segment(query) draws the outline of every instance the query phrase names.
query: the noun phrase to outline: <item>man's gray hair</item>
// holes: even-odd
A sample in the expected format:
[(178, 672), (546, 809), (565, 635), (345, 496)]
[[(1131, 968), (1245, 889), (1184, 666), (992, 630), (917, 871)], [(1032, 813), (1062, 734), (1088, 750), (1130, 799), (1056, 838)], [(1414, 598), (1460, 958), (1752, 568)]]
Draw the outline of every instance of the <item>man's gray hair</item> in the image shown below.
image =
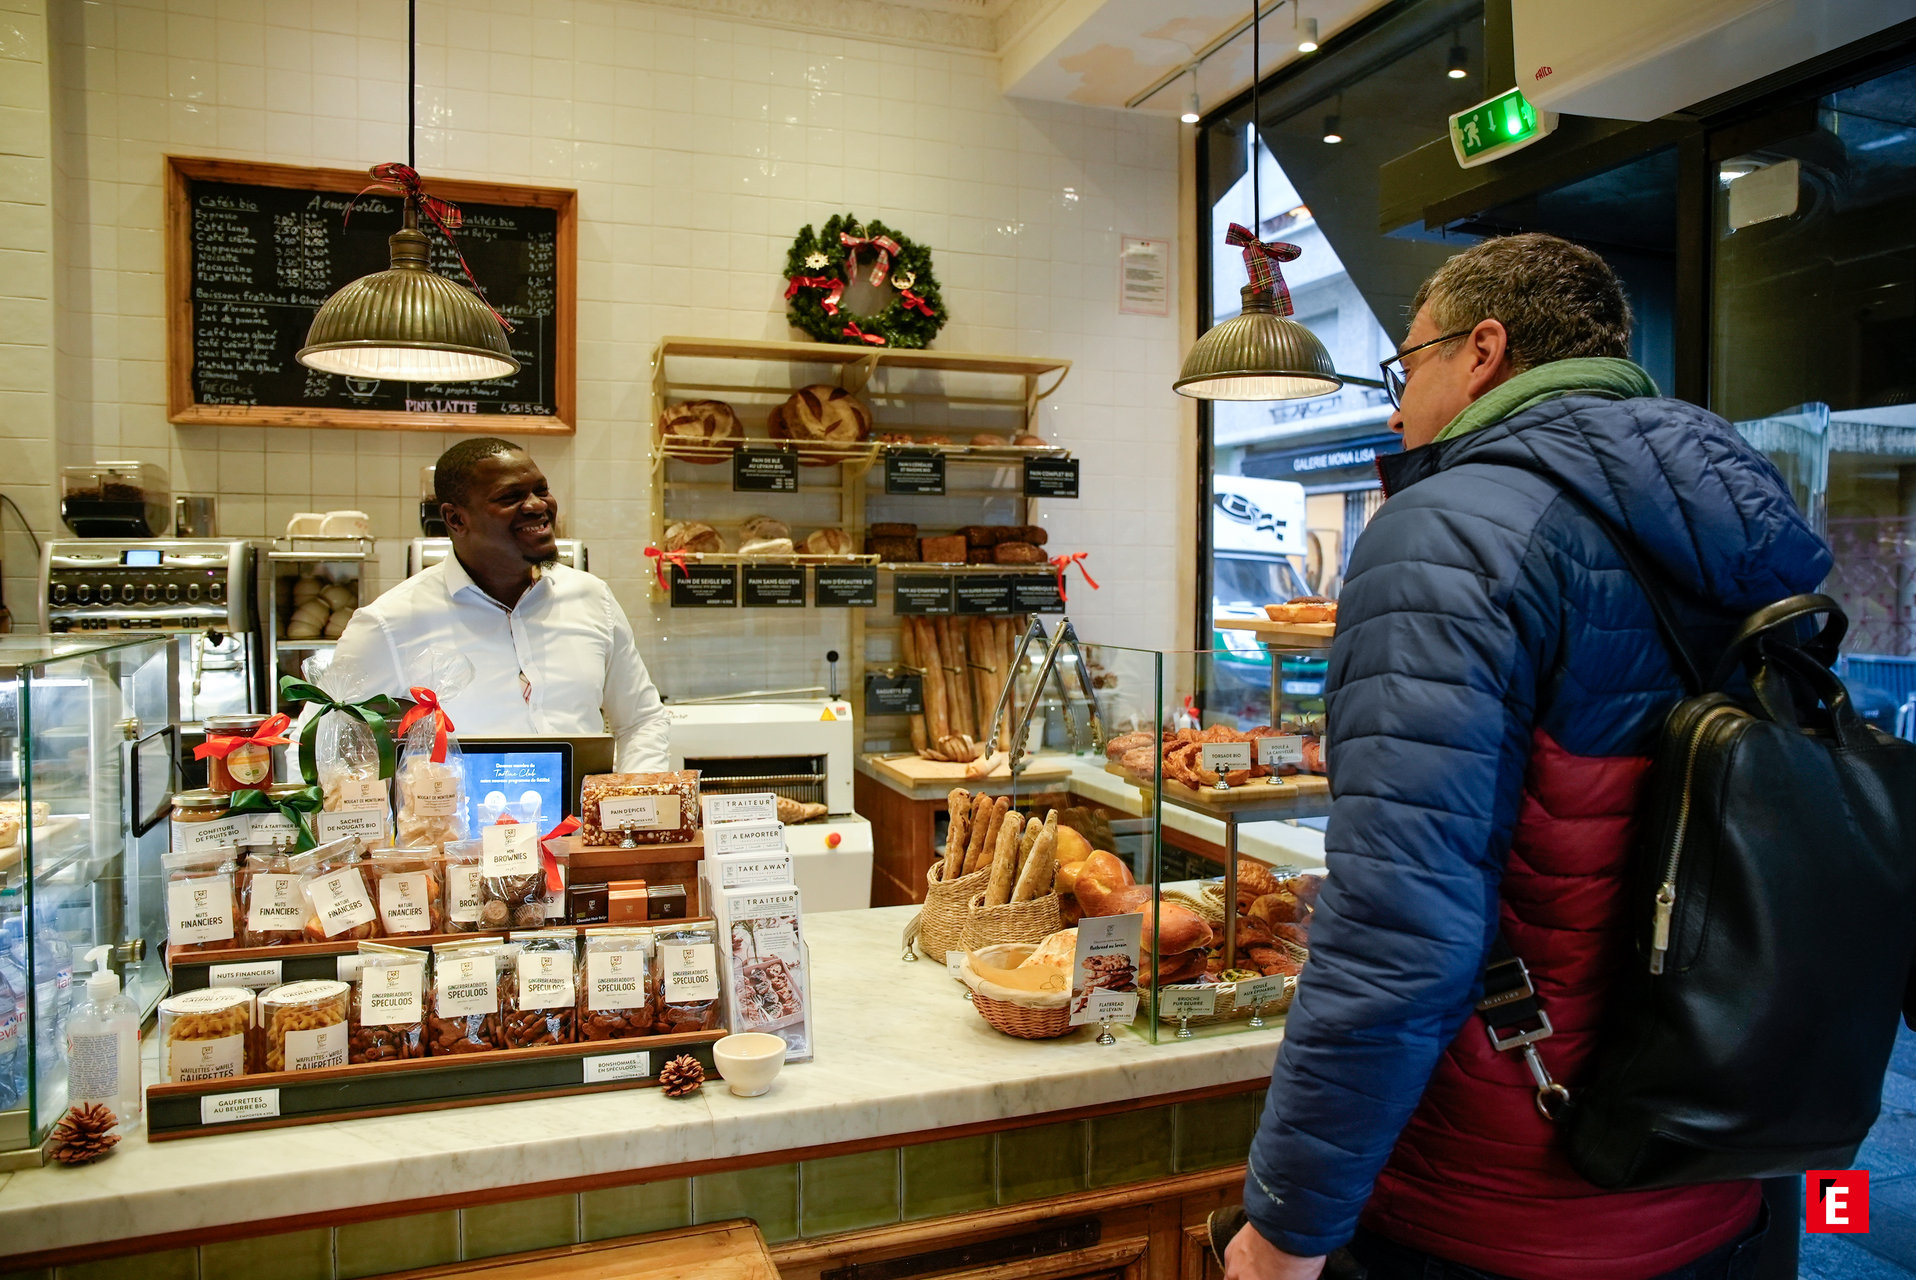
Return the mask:
[(1628, 357), (1633, 314), (1615, 273), (1598, 253), (1557, 237), (1535, 232), (1490, 239), (1454, 256), (1421, 285), (1413, 302), (1413, 313), (1427, 305), (1439, 334), (1467, 331), (1488, 317), (1502, 322), (1508, 336), (1508, 359), (1517, 371), (1574, 357)]

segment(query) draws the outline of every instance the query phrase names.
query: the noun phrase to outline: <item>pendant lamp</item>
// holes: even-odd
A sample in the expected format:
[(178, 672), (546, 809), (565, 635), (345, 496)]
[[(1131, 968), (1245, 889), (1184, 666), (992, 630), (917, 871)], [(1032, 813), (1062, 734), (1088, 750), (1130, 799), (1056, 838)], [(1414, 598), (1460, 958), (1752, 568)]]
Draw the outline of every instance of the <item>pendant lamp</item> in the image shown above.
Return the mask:
[(502, 320), (476, 292), (430, 269), (430, 242), (418, 225), (421, 207), (449, 238), (459, 219), (456, 208), (423, 193), (413, 163), (416, 85), (416, 0), (409, 2), (408, 165), (381, 165), (373, 171), (377, 183), (398, 188), (404, 195), (404, 223), (389, 239), (390, 269), (360, 278), (337, 291), (320, 308), (296, 357), (304, 366), (349, 377), (417, 382), (461, 382), (505, 377), (517, 372), (521, 364), (511, 353)]
[[(1294, 308), (1281, 274), (1281, 263), (1296, 259), (1301, 251), (1293, 244), (1260, 241), (1252, 229), (1235, 223), (1230, 225), (1226, 243), (1242, 248), (1250, 281), (1241, 291), (1242, 314), (1211, 328), (1192, 346), (1173, 389), (1186, 396), (1206, 400), (1265, 401), (1309, 398), (1337, 392), (1346, 380), (1334, 372), (1331, 357), (1319, 339), (1302, 324), (1289, 318)], [(1252, 128), (1255, 134), (1258, 120), (1258, 80), (1261, 69), (1258, 0), (1253, 0)], [(1253, 223), (1261, 218), (1261, 187), (1255, 143), (1250, 162), (1253, 185)]]

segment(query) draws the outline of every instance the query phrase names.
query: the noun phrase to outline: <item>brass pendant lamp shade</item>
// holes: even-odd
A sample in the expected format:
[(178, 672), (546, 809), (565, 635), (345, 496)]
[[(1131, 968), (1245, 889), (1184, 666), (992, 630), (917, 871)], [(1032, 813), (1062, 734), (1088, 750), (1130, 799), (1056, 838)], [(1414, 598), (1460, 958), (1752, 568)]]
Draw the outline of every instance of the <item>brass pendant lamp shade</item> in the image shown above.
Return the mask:
[(1242, 314), (1210, 329), (1190, 349), (1173, 389), (1187, 396), (1206, 400), (1265, 401), (1308, 398), (1335, 392), (1343, 385), (1322, 342), (1302, 324), (1278, 313), (1276, 295), (1253, 284), (1242, 288)]
[(413, 201), (407, 198), (406, 226), (389, 238), (391, 269), (360, 278), (337, 291), (319, 309), (296, 359), (310, 368), (351, 377), (422, 382), (461, 382), (508, 376), (520, 370), (498, 318), (473, 291), (429, 269), (429, 241), (417, 227)]

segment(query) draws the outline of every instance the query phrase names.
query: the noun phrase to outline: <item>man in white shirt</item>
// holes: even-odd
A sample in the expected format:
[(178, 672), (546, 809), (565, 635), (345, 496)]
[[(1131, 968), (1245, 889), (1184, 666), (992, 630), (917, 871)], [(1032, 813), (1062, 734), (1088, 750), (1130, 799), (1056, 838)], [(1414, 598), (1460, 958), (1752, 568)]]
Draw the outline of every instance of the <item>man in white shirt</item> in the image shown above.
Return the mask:
[(497, 438), (475, 438), (457, 443), (437, 461), (434, 489), (452, 540), (452, 554), (357, 610), (337, 644), (327, 685), (336, 695), (356, 700), (383, 692), (404, 699), (412, 685), (426, 681), (430, 650), (456, 651), (471, 663), (475, 676), (465, 690), (441, 697), (441, 704), (460, 732), (493, 736), (613, 734), (616, 769), (622, 772), (661, 772), (668, 767), (668, 715), (638, 653), (630, 623), (608, 587), (593, 575), (558, 564), (555, 525), (558, 507), (538, 466), (521, 447)]

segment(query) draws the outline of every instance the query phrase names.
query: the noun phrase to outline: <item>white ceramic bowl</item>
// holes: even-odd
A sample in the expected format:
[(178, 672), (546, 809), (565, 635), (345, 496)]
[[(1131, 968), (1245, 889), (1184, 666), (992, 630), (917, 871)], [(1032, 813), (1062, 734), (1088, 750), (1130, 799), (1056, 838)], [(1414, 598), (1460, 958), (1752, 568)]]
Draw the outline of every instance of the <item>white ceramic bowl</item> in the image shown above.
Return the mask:
[(734, 1095), (753, 1098), (766, 1093), (782, 1067), (787, 1049), (786, 1042), (778, 1036), (766, 1033), (741, 1033), (727, 1036), (713, 1044), (714, 1060), (720, 1075), (727, 1081)]

